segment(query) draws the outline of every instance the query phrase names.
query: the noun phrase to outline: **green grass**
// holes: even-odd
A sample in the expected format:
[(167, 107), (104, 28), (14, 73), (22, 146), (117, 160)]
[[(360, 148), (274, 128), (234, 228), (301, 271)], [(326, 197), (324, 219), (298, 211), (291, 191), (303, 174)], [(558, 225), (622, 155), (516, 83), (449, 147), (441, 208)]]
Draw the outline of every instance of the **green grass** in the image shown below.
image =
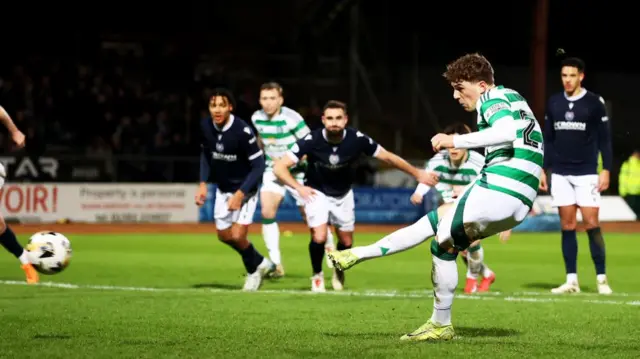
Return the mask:
[[(486, 263), (498, 274), (491, 294), (463, 296), (464, 266), (459, 260), (460, 276), (459, 295), (454, 303), (454, 325), (459, 339), (447, 343), (411, 344), (399, 342), (399, 336), (420, 326), (431, 314), (430, 252), (427, 243), (404, 253), (364, 263), (347, 272), (347, 289), (354, 295), (310, 294), (310, 269), (306, 235), (282, 238), (282, 249), (287, 277), (278, 281), (266, 281), (260, 293), (243, 293), (238, 291), (243, 282), (243, 267), (237, 254), (217, 241), (215, 235), (105, 235), (70, 236), (75, 250), (71, 266), (61, 274), (40, 278), (45, 282), (74, 284), (68, 288), (18, 285), (10, 282), (25, 280), (16, 259), (0, 251), (0, 357), (5, 358), (249, 358), (423, 358), (434, 357), (539, 358), (560, 357), (637, 358), (640, 352), (640, 269), (637, 265), (640, 251), (640, 235), (606, 234), (609, 278), (615, 295), (605, 298), (595, 295), (595, 276), (586, 238), (580, 236), (579, 273), (584, 294), (557, 297), (549, 294), (549, 289), (564, 280), (559, 234), (515, 234), (509, 243), (503, 244), (493, 237), (484, 241)], [(374, 242), (379, 235), (356, 234), (357, 244)], [(259, 250), (266, 253), (260, 236), (252, 238)]]

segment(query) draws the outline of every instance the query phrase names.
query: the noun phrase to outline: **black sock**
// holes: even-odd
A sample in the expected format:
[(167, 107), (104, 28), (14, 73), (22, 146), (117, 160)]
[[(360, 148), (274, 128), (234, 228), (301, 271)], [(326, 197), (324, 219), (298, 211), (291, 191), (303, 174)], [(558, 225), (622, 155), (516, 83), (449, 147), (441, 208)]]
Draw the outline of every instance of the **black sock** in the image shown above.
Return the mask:
[(244, 249), (240, 249), (235, 246), (233, 242), (225, 242), (237, 251), (241, 256), (247, 273), (251, 274), (255, 272), (263, 260), (263, 256), (257, 251), (250, 242), (248, 247)]
[(351, 246), (345, 246), (342, 242), (338, 241), (337, 248), (338, 251), (349, 249), (353, 246), (349, 245)]
[(325, 250), (324, 245), (316, 242), (312, 240), (309, 244), (309, 249), (310, 257), (312, 265), (313, 273), (316, 274), (322, 272), (322, 263)]
[(567, 274), (572, 273), (577, 273), (577, 254), (578, 250), (576, 232), (575, 230), (562, 230), (562, 252), (565, 264), (566, 272)]
[(0, 243), (5, 249), (11, 253), (17, 258), (21, 256), (24, 251), (23, 247), (21, 246), (12, 230), (7, 226), (5, 231), (0, 235)]
[(587, 231), (592, 259), (594, 263), (596, 271), (596, 274), (605, 274), (605, 246), (604, 239), (602, 235), (600, 227), (591, 229), (587, 230)]

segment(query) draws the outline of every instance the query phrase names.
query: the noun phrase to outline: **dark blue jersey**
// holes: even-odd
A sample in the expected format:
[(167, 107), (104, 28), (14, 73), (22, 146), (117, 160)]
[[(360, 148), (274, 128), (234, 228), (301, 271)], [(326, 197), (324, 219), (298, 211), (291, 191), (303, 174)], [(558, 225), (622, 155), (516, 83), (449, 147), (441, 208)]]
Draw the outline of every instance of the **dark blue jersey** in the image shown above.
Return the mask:
[(201, 159), (200, 178), (201, 182), (208, 182), (217, 184), (219, 190), (225, 193), (240, 190), (247, 195), (255, 194), (261, 182), (263, 172), (265, 168), (265, 160), (262, 150), (258, 147), (257, 139), (249, 125), (239, 118), (232, 115), (223, 128), (218, 128), (213, 122), (211, 118), (206, 118), (201, 121), (201, 129), (203, 134)]
[(307, 168), (305, 174), (305, 185), (318, 190), (328, 196), (335, 197), (342, 197), (350, 191), (355, 177), (355, 168), (356, 162), (362, 154), (374, 157), (381, 147), (369, 137), (358, 130), (346, 128), (341, 143), (328, 143), (324, 129), (316, 129), (302, 139), (298, 140), (287, 154), (291, 158), (296, 162), (306, 155), (307, 159)]
[(598, 154), (602, 153), (603, 168), (611, 171), (612, 161), (611, 138), (609, 123), (603, 98), (596, 94), (584, 89), (581, 93), (575, 96), (569, 97), (563, 92), (552, 96), (548, 102), (545, 116), (544, 133), (545, 150), (544, 159), (544, 168), (561, 175), (584, 175), (597, 174)]

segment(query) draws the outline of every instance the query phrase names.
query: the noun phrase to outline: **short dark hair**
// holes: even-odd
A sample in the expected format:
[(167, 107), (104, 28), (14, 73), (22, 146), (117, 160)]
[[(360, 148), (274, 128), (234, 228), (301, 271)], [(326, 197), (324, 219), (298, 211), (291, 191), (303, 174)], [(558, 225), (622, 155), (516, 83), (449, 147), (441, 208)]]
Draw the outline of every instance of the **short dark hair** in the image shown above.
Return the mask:
[(483, 81), (490, 85), (494, 84), (494, 71), (489, 61), (483, 56), (478, 53), (471, 54), (467, 54), (459, 58), (447, 65), (446, 70), (442, 75), (451, 83), (456, 83), (464, 81), (472, 82), (473, 83)]
[(226, 88), (220, 87), (213, 89), (210, 99), (210, 101), (214, 99), (216, 97), (221, 97), (226, 98), (227, 103), (231, 105), (234, 109), (235, 107), (235, 100), (231, 92), (231, 91)]
[(280, 96), (284, 95), (283, 94), (283, 90), (282, 86), (278, 83), (273, 81), (269, 82), (266, 82), (261, 85), (260, 90), (260, 91), (267, 90), (277, 90)]
[(346, 103), (340, 101), (334, 100), (330, 100), (324, 105), (323, 109), (323, 113), (328, 109), (342, 109), (345, 114), (347, 114), (347, 107)]
[(577, 68), (580, 73), (584, 73), (585, 69), (585, 63), (582, 59), (575, 57), (571, 57), (563, 60), (561, 64), (561, 67), (573, 67)]
[(461, 122), (456, 122), (458, 123), (451, 124), (446, 127), (443, 131), (444, 133), (448, 135), (459, 134), (464, 134), (471, 133), (471, 131), (470, 127), (465, 124)]

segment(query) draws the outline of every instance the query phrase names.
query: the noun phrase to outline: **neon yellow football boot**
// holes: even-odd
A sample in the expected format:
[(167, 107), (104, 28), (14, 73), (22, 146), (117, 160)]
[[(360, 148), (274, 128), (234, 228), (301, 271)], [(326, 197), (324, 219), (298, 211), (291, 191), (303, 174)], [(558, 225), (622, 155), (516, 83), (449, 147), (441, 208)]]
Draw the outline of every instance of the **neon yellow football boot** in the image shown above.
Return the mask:
[(410, 333), (404, 335), (399, 339), (402, 341), (445, 341), (452, 340), (455, 334), (454, 329), (452, 325), (438, 326), (430, 320), (424, 324), (414, 331)]
[(340, 251), (332, 251), (327, 253), (328, 258), (333, 262), (335, 268), (339, 270), (344, 271), (352, 267), (357, 264), (359, 259), (356, 255), (352, 253), (351, 249), (348, 249)]

